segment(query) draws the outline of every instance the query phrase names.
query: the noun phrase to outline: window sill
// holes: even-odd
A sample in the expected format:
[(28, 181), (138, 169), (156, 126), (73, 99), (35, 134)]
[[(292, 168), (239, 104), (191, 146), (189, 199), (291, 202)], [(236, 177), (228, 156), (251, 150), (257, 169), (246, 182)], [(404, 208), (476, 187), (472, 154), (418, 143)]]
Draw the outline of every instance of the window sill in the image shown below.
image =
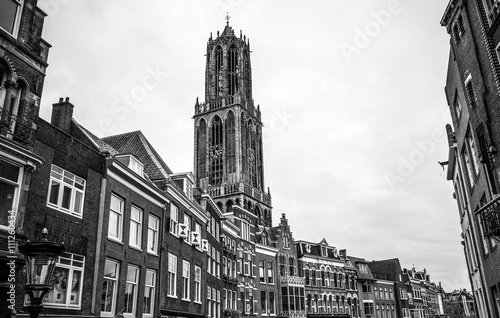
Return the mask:
[(167, 298), (178, 299), (178, 296), (176, 295), (167, 295)]
[(133, 245), (129, 245), (129, 248), (142, 252), (142, 249), (140, 247)]
[(192, 301), (188, 298), (181, 298), (182, 301), (186, 302), (190, 302)]
[(159, 254), (155, 252), (147, 251), (147, 254), (153, 256), (159, 257)]
[(120, 240), (114, 237), (107, 236), (109, 237), (106, 238), (111, 241), (117, 243), (121, 245), (124, 245), (124, 243)]

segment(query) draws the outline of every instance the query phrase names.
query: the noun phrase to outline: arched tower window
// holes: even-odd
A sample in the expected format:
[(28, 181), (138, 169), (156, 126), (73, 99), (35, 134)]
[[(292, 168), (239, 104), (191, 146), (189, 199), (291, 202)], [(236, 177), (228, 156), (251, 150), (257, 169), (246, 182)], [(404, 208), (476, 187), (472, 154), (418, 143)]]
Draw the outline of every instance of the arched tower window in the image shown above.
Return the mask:
[(236, 151), (235, 146), (236, 148), (235, 137), (235, 117), (233, 112), (229, 111), (225, 122), (226, 140), (226, 163), (228, 178), (230, 183), (235, 182), (234, 175), (230, 175), (236, 172)]
[(241, 155), (241, 159), (242, 167), (241, 167), (243, 182), (247, 182), (247, 178), (248, 174), (247, 169), (248, 166), (247, 161), (247, 145), (246, 140), (247, 136), (246, 127), (246, 117), (245, 113), (241, 113), (240, 127), (241, 139), (240, 143), (241, 147), (240, 151)]
[(256, 156), (255, 137), (255, 133), (253, 130), (253, 123), (250, 119), (247, 124), (246, 134), (247, 140), (247, 144), (248, 160), (248, 171), (249, 179), (248, 181), (252, 186), (257, 187), (256, 170)]
[(211, 132), (210, 157), (211, 155), (210, 172), (210, 178), (209, 183), (212, 185), (219, 185), (222, 183), (223, 169), (223, 162), (222, 158), (223, 150), (223, 127), (221, 118), (219, 116), (215, 116), (212, 123)]
[(205, 119), (201, 119), (198, 126), (196, 134), (197, 140), (197, 160), (198, 164), (197, 169), (197, 178), (199, 179), (206, 178), (206, 159), (207, 141), (206, 139), (207, 127)]
[(221, 96), (223, 92), (222, 91), (221, 79), (220, 75), (223, 64), (223, 57), (222, 48), (218, 45), (215, 50), (215, 96), (217, 97)]
[(243, 72), (244, 84), (244, 88), (246, 96), (250, 101), (251, 98), (251, 88), (252, 90), (251, 81), (251, 73), (250, 60), (248, 54), (249, 53), (245, 50), (243, 53), (243, 67), (244, 71)]
[(228, 93), (230, 96), (233, 95), (238, 92), (238, 78), (237, 74), (238, 58), (238, 53), (237, 49), (235, 45), (231, 45), (229, 49), (228, 56)]

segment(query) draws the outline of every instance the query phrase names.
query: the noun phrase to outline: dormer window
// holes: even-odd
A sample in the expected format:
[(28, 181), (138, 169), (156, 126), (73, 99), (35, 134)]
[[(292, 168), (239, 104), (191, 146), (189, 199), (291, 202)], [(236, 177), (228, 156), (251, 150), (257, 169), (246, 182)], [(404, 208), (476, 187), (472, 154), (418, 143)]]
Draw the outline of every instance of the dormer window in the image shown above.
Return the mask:
[(143, 164), (136, 159), (134, 157), (130, 156), (130, 161), (128, 167), (132, 170), (138, 174), (142, 176), (143, 172)]
[(321, 252), (322, 256), (326, 257), (327, 255), (327, 248), (325, 247), (321, 247)]
[(4, 30), (13, 36), (16, 36), (19, 29), (22, 7), (22, 0), (4, 0), (0, 2), (0, 12), (3, 12), (0, 15), (0, 28)]
[(118, 161), (122, 162), (124, 164), (130, 169), (142, 177), (143, 175), (143, 165), (141, 162), (131, 155), (122, 155), (116, 157)]

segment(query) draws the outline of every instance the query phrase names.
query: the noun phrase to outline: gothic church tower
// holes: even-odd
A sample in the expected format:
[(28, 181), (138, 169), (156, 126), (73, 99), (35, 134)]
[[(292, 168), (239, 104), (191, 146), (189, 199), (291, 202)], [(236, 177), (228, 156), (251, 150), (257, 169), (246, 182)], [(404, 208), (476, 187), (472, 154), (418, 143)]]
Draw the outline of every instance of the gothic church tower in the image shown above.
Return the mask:
[(238, 206), (253, 214), (258, 225), (272, 226), (271, 214), (272, 206), (270, 193), (264, 187), (264, 177), (261, 112), (259, 106), (255, 107), (252, 95), (252, 85), (249, 40), (241, 34), (237, 37), (228, 21), (221, 35), (217, 31), (217, 38), (213, 39), (211, 34), (207, 44), (205, 84), (205, 102), (201, 103), (197, 100), (195, 105), (194, 126), (195, 131), (194, 150), (194, 172), (197, 186), (210, 194), (223, 212), (232, 212), (234, 207)]

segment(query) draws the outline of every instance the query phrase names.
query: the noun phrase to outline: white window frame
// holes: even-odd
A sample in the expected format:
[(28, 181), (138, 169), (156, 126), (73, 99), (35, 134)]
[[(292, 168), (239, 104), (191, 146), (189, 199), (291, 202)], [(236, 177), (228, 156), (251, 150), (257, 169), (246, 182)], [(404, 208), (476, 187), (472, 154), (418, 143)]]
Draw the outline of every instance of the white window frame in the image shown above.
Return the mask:
[(148, 234), (147, 251), (149, 254), (158, 255), (159, 239), (159, 235), (160, 219), (154, 215), (150, 214), (149, 213), (148, 222)]
[[(52, 289), (45, 296), (43, 302), (44, 307), (51, 308), (61, 308), (73, 310), (79, 310), (81, 309), (85, 262), (85, 257), (81, 255), (65, 252), (58, 257), (54, 272), (52, 275), (51, 283)], [(65, 299), (65, 303), (53, 301), (60, 297)], [(79, 276), (75, 274), (79, 272)], [(76, 298), (77, 302), (73, 302)], [(24, 305), (29, 305), (28, 303)]]
[[(82, 219), (83, 213), (84, 202), (85, 196), (86, 180), (62, 168), (52, 164), (47, 198), (47, 206), (57, 210), (77, 217)], [(69, 207), (63, 207), (64, 194), (67, 188), (70, 192), (69, 203)], [(58, 186), (56, 201), (51, 203), (53, 190), (52, 186), (57, 184)], [(79, 206), (77, 206), (77, 197), (79, 197)]]
[(177, 280), (177, 256), (170, 253), (168, 253), (168, 285), (167, 296), (170, 297), (177, 298)]
[[(0, 224), (0, 229), (8, 230), (9, 225), (11, 224), (9, 221), (9, 216), (16, 215), (17, 211), (16, 209), (19, 204), (19, 200), (20, 192), (24, 171), (23, 167), (10, 161), (4, 160), (4, 158), (0, 158), (0, 163), (4, 163), (12, 166), (18, 169), (18, 173), (17, 180), (13, 180), (5, 178), (0, 176), (0, 182), (5, 184), (14, 188), (14, 192), (12, 200), (12, 204), (10, 208), (6, 211), (5, 220), (5, 224)], [(14, 214), (10, 214), (10, 211), (13, 211)], [(17, 221), (17, 216), (15, 221)]]
[(140, 273), (140, 269), (138, 266), (129, 264), (127, 270), (125, 295), (127, 295), (127, 291), (131, 288), (132, 294), (130, 301), (132, 302), (132, 306), (128, 312), (129, 309), (124, 305), (124, 309), (123, 314), (125, 316), (135, 316), (137, 309), (137, 303), (138, 289)]
[[(193, 230), (197, 233), (199, 233), (199, 237), (202, 237), (202, 228), (201, 224), (195, 221), (195, 230)], [(196, 246), (197, 249), (201, 251), (202, 249), (202, 248), (201, 244), (200, 244)]]
[(154, 316), (154, 312), (156, 285), (156, 270), (151, 269), (147, 269), (146, 271), (145, 286), (144, 295), (144, 299), (146, 299), (146, 295), (150, 296), (149, 297), (150, 303), (149, 308), (149, 312), (147, 312), (147, 310), (146, 306), (143, 306), (143, 317), (152, 317)]
[(183, 239), (185, 240), (183, 241), (187, 243), (187, 244), (191, 244), (191, 234), (192, 218), (190, 214), (184, 213), (184, 223), (183, 223), (186, 227), (186, 231), (187, 237)]
[(17, 4), (17, 8), (14, 19), (13, 25), (12, 32), (1, 27), (0, 28), (10, 35), (15, 38), (17, 38), (19, 30), (20, 30), (21, 16), (23, 10), (24, 0), (8, 0)]
[[(144, 212), (143, 210), (136, 206), (132, 205), (131, 210), (130, 218), (129, 241), (129, 246), (134, 247), (138, 249), (141, 249), (142, 239), (142, 224)], [(137, 212), (137, 218), (134, 217), (134, 212)]]
[(269, 260), (267, 260), (267, 283), (270, 284), (275, 284), (275, 272), (273, 264), (273, 262)]
[(190, 269), (191, 265), (189, 261), (183, 260), (183, 265), (182, 269), (183, 281), (182, 300), (190, 301)]
[(179, 209), (176, 205), (172, 204), (170, 206), (170, 230), (169, 228), (170, 233), (174, 235), (174, 236), (178, 236), (178, 224)]
[(243, 240), (250, 241), (250, 224), (242, 221), (241, 224), (241, 237)]
[[(124, 207), (125, 203), (122, 198), (112, 193), (110, 201), (110, 209), (108, 227), (108, 238), (112, 240), (116, 240), (117, 241), (122, 242), (123, 230), (123, 221)], [(114, 199), (119, 203), (118, 210), (114, 209), (112, 204)], [(116, 215), (116, 223), (112, 222), (112, 218), (111, 220), (112, 215)], [(116, 230), (116, 236), (112, 230)]]
[[(120, 268), (120, 263), (117, 261), (107, 258), (106, 261), (106, 265), (109, 263), (110, 264), (115, 267), (115, 276), (113, 277), (109, 277), (111, 276), (106, 277), (106, 272), (104, 274), (103, 282), (105, 283), (107, 281), (111, 281), (113, 284), (111, 292), (112, 292), (111, 299), (111, 306), (110, 311), (104, 311), (102, 306), (104, 305), (104, 302), (101, 303), (101, 315), (104, 317), (113, 317), (116, 309), (118, 280)], [(106, 266), (105, 266), (105, 270), (106, 270)]]
[(202, 276), (201, 268), (195, 265), (194, 276), (194, 282), (195, 288), (194, 293), (194, 302), (197, 303), (201, 303), (201, 287), (202, 289), (201, 280), (201, 274)]

